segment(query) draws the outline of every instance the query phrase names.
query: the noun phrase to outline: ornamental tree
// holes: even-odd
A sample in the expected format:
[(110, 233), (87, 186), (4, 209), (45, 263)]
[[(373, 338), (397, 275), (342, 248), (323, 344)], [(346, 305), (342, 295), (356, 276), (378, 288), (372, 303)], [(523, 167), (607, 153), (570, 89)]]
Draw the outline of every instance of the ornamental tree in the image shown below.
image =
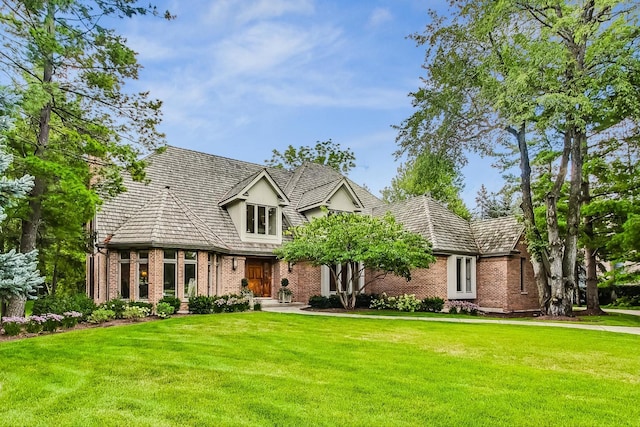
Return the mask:
[(351, 169), (355, 167), (355, 156), (353, 152), (350, 148), (342, 149), (339, 143), (335, 143), (330, 139), (326, 141), (317, 141), (315, 147), (302, 146), (296, 149), (294, 146), (290, 145), (282, 153), (274, 149), (270, 160), (265, 161), (268, 166), (292, 170), (302, 165), (307, 162), (326, 165), (341, 173), (348, 173)]
[[(343, 306), (348, 309), (355, 307), (356, 299), (372, 281), (389, 273), (405, 278), (408, 282), (411, 278), (411, 271), (416, 268), (428, 268), (434, 261), (430, 243), (420, 235), (407, 231), (389, 213), (383, 217), (374, 217), (349, 213), (327, 213), (327, 215), (314, 219), (308, 223), (288, 230), (293, 239), (274, 251), (277, 256), (287, 261), (296, 262), (306, 261), (315, 266), (328, 266), (336, 285), (337, 293)], [(365, 269), (376, 272), (372, 277), (364, 277)], [(362, 287), (357, 286), (363, 276), (365, 280)], [(338, 271), (334, 266), (343, 266)], [(347, 278), (342, 275), (350, 272)]]

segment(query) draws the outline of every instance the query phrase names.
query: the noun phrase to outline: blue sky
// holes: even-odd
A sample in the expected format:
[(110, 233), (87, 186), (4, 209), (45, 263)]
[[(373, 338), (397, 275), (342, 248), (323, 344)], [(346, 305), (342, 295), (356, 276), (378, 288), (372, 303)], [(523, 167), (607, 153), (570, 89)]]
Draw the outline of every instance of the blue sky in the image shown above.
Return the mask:
[[(419, 88), (425, 51), (405, 36), (421, 31), (428, 22), (427, 8), (446, 10), (446, 0), (216, 0), (154, 1), (161, 11), (167, 9), (178, 16), (175, 21), (147, 18), (137, 18), (119, 23), (118, 29), (139, 54), (139, 60), (144, 67), (137, 81), (129, 86), (136, 90), (151, 90), (151, 95), (164, 101), (164, 120), (161, 127), (170, 145), (260, 163), (270, 158), (272, 149), (284, 150), (288, 145), (311, 145), (329, 139), (355, 151), (357, 167), (348, 174), (352, 180), (368, 186), (377, 196), (396, 174), (399, 163), (394, 157), (396, 131), (391, 128), (413, 113), (408, 93)], [(499, 173), (490, 169), (491, 160), (473, 156), (464, 171), (466, 186), (463, 196), (469, 208), (475, 208), (474, 198), (481, 184), (495, 191), (502, 185)]]

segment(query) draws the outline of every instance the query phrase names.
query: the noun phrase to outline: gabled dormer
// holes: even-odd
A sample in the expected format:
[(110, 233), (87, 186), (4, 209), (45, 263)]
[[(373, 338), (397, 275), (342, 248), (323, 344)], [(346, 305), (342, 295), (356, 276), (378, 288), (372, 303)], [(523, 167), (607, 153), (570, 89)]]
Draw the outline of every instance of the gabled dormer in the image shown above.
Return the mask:
[(238, 183), (225, 194), (219, 205), (227, 209), (242, 241), (269, 243), (282, 243), (282, 207), (288, 205), (290, 201), (286, 195), (270, 175), (266, 169), (262, 169), (261, 171), (246, 178)]
[(326, 208), (330, 211), (343, 212), (361, 212), (363, 204), (345, 177), (339, 179), (317, 187), (304, 193), (298, 202), (297, 211), (305, 215), (308, 220), (318, 216), (323, 215), (322, 208)]

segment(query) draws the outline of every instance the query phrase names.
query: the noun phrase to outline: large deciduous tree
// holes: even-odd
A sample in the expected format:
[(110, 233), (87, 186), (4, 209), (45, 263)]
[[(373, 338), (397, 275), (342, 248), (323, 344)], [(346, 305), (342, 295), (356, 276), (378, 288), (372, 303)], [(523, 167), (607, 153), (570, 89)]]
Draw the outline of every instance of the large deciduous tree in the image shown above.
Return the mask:
[(461, 175), (457, 164), (444, 156), (428, 152), (420, 152), (415, 158), (411, 158), (403, 165), (398, 168), (398, 176), (392, 179), (391, 186), (382, 190), (383, 199), (388, 202), (394, 202), (418, 195), (428, 194), (433, 198), (443, 203), (449, 210), (466, 219), (470, 219), (470, 213), (461, 198), (460, 193), (464, 187)]
[[(349, 213), (336, 213), (313, 219), (309, 223), (295, 227), (289, 231), (294, 239), (273, 252), (281, 259), (296, 262), (305, 261), (317, 266), (327, 266), (330, 270), (337, 287), (337, 294), (345, 308), (354, 308), (357, 296), (364, 291), (367, 285), (376, 278), (390, 273), (411, 280), (411, 270), (418, 268), (426, 268), (435, 261), (431, 251), (431, 244), (421, 236), (407, 231), (389, 214), (383, 217), (374, 217)], [(339, 270), (341, 274), (352, 273), (343, 281), (334, 266), (346, 266)], [(375, 275), (369, 278), (365, 277), (365, 270), (373, 271)], [(361, 287), (359, 285), (361, 276), (367, 279)]]
[[(454, 9), (450, 19), (432, 15), (433, 20), (424, 33), (412, 37), (427, 48), (425, 85), (412, 96), (417, 111), (401, 125), (398, 140), (402, 150), (414, 155), (423, 151), (447, 152), (450, 158), (465, 162), (464, 151), (470, 149), (493, 155), (512, 135), (518, 146), (523, 213), (542, 309), (547, 314), (557, 316), (572, 314), (571, 294), (576, 285), (576, 268), (585, 176), (584, 163), (588, 155), (589, 140), (599, 133), (628, 121), (637, 121), (640, 108), (635, 70), (639, 70), (637, 50), (640, 33), (637, 26), (637, 3), (631, 1), (489, 0), (461, 0), (450, 3)], [(536, 223), (535, 211), (541, 207), (544, 213), (544, 224)]]
[(355, 167), (355, 156), (353, 152), (350, 148), (342, 149), (339, 143), (335, 143), (330, 139), (326, 141), (317, 141), (314, 147), (303, 146), (296, 148), (290, 144), (282, 153), (275, 149), (272, 152), (272, 159), (265, 161), (268, 166), (292, 170), (302, 165), (306, 162), (315, 163), (326, 165), (341, 173), (348, 173), (351, 169)]
[[(137, 0), (1, 0), (0, 5), (0, 65), (12, 83), (12, 89), (19, 98), (19, 111), (15, 129), (8, 142), (16, 159), (16, 168), (34, 176), (35, 182), (28, 199), (28, 208), (23, 210), (19, 246), (22, 253), (30, 252), (46, 239), (54, 242), (66, 238), (64, 228), (71, 229), (76, 242), (82, 233), (82, 224), (90, 219), (100, 199), (97, 195), (99, 189), (120, 191), (117, 169), (126, 168), (137, 180), (143, 177), (141, 154), (157, 149), (165, 140), (157, 130), (161, 117), (161, 102), (150, 98), (148, 92), (134, 93), (125, 91), (123, 86), (127, 80), (136, 79), (140, 68), (135, 52), (128, 47), (124, 38), (105, 26), (110, 20), (138, 15), (158, 15), (156, 8), (150, 5), (140, 5)], [(59, 216), (65, 212), (66, 223), (59, 227)], [(102, 177), (101, 188), (95, 178), (98, 173)], [(52, 232), (43, 239), (42, 231), (46, 229)], [(61, 248), (53, 243), (49, 248)], [(166, 12), (163, 17), (172, 18)]]

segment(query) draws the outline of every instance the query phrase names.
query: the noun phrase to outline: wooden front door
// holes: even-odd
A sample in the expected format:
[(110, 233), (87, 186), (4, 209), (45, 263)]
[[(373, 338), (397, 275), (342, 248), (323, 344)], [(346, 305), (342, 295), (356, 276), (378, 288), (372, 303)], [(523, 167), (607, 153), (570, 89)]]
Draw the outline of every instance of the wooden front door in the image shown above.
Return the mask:
[(270, 267), (270, 263), (259, 260), (247, 260), (246, 269), (246, 273), (249, 284), (249, 288), (256, 297), (271, 297), (271, 286)]

